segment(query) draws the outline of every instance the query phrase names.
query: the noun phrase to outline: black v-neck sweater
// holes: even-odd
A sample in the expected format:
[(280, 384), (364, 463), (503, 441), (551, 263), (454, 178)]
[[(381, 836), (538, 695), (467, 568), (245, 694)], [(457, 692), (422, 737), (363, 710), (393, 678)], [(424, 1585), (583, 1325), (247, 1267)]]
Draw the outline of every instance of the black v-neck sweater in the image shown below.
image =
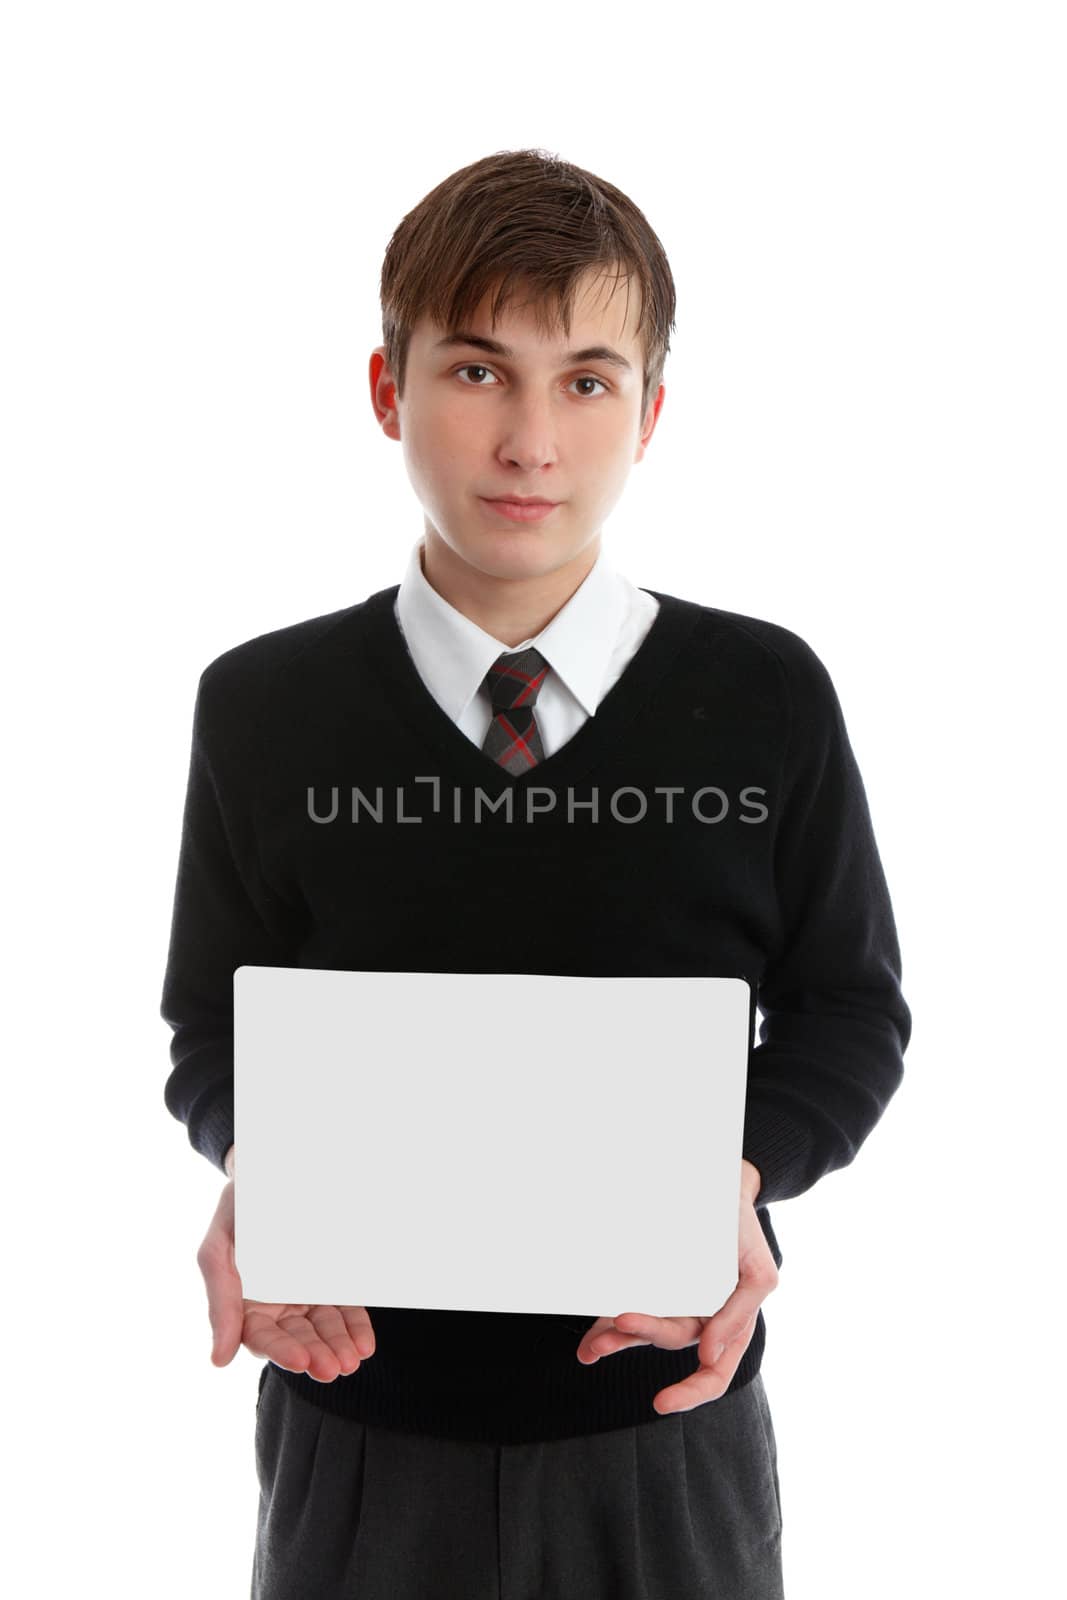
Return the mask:
[[(556, 753), (517, 777), (493, 763), (442, 711), (419, 675), (394, 617), (395, 584), (350, 607), (245, 641), (212, 660), (199, 679), (162, 1013), (173, 1032), (164, 1102), (219, 1171), (234, 1136), (232, 977), (241, 964), (359, 970), (638, 976), (745, 976), (762, 1017), (750, 1057), (742, 1153), (762, 1174), (756, 1210), (778, 1266), (782, 1260), (766, 1207), (797, 1196), (853, 1159), (900, 1083), (911, 1028), (893, 914), (862, 783), (831, 678), (809, 645), (783, 626), (654, 592), (661, 607), (644, 641), (596, 711)], [(468, 1440), (519, 1444), (657, 1421), (653, 1395), (698, 1369), (697, 1351), (635, 1346), (582, 1366), (576, 1347), (604, 1306), (574, 1317), (368, 1307), (378, 1348), (354, 1373), (326, 1384), (279, 1368), (283, 1379), (314, 1405), (370, 1423)], [(648, 1062), (649, 1138), (686, 1110), (671, 1103), (660, 1062)], [(359, 1142), (375, 1131), (352, 1128), (353, 1236), (391, 1199), (359, 1190)], [(730, 1390), (748, 1383), (759, 1369), (766, 1337), (762, 1310)], [(626, 1209), (606, 1196), (601, 1216), (581, 1222), (593, 1249), (596, 1229), (624, 1226)]]

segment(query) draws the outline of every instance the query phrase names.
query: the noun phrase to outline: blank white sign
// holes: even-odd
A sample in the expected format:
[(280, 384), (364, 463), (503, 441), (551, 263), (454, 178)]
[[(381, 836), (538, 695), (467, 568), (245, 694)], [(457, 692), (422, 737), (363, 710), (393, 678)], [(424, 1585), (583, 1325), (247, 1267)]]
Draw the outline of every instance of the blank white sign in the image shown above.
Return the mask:
[(738, 977), (633, 978), (358, 971), (242, 966), (234, 974), (235, 1110), (235, 1258), (246, 1298), (264, 1301), (520, 1313), (712, 1315), (737, 1283), (741, 1146), (751, 1025), (749, 984)]

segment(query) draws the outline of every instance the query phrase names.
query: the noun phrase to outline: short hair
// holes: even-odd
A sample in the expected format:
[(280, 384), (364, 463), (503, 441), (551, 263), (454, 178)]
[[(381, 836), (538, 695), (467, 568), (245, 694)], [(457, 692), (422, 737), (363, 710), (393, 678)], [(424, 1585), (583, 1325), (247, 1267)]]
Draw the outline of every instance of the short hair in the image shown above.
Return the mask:
[(383, 343), (401, 400), (412, 328), (424, 314), (451, 334), (463, 328), (484, 296), (494, 288), (491, 322), (522, 288), (537, 309), (537, 327), (546, 337), (558, 322), (569, 338), (574, 299), (581, 277), (595, 267), (626, 281), (627, 317), (631, 278), (641, 295), (640, 335), (644, 354), (642, 418), (659, 387), (675, 321), (676, 288), (663, 246), (641, 210), (616, 186), (544, 149), (500, 150), (454, 172), (428, 193), (400, 222), (387, 245), (380, 277)]

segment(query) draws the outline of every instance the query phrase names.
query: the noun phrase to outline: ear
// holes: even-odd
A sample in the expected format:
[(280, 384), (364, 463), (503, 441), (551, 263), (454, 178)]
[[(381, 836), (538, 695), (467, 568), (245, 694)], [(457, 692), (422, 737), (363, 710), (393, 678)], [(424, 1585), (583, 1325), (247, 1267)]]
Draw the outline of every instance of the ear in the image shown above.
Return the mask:
[(660, 384), (655, 396), (651, 399), (643, 420), (640, 440), (636, 448), (634, 459), (635, 463), (643, 459), (644, 452), (654, 432), (665, 397), (665, 384)]
[(369, 360), (369, 377), (372, 406), (377, 420), (386, 436), (396, 439), (400, 438), (399, 419), (395, 378), (386, 360), (385, 346), (374, 348)]

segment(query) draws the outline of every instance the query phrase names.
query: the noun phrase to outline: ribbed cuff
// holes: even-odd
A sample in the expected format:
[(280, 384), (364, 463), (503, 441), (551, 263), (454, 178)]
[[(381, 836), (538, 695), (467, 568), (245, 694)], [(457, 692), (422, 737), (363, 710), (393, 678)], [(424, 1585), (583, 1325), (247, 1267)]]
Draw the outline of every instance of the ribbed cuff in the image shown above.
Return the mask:
[(190, 1141), (195, 1149), (209, 1160), (225, 1176), (225, 1154), (235, 1141), (235, 1117), (232, 1084), (229, 1090), (219, 1095), (190, 1129)]
[(755, 1202), (757, 1207), (794, 1197), (811, 1186), (810, 1169), (812, 1150), (812, 1134), (777, 1109), (756, 1098), (746, 1102), (742, 1148), (742, 1156), (753, 1164), (761, 1173), (761, 1186)]

